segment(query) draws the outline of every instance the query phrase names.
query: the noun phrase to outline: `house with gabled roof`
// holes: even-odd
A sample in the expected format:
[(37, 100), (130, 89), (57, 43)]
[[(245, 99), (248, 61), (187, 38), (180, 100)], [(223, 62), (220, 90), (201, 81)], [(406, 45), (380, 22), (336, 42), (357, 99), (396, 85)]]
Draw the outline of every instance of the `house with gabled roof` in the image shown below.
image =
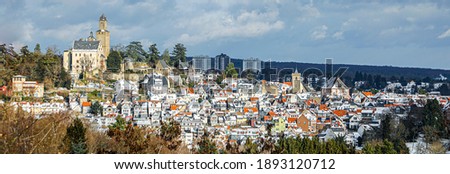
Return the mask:
[(173, 67), (171, 67), (165, 62), (166, 61), (161, 59), (161, 60), (158, 61), (155, 66), (155, 72), (157, 73), (166, 75), (166, 76), (171, 72), (172, 68)]
[(349, 89), (342, 80), (338, 77), (331, 77), (333, 78), (328, 79), (324, 86), (322, 88), (322, 95), (325, 96), (334, 97), (339, 98), (350, 99), (350, 91)]

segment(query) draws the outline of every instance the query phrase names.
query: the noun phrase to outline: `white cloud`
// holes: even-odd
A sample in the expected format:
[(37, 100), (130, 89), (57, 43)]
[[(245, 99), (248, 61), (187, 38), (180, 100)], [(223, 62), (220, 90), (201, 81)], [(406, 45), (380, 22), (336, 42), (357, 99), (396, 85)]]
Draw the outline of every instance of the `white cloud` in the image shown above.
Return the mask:
[(359, 21), (358, 20), (357, 18), (353, 18), (353, 17), (349, 19), (342, 23), (342, 28), (346, 28), (351, 26), (353, 24)]
[(251, 11), (243, 11), (236, 15), (226, 11), (218, 11), (206, 13), (190, 19), (182, 19), (176, 26), (184, 31), (179, 37), (178, 37), (169, 41), (165, 45), (171, 45), (175, 42), (179, 42), (193, 45), (217, 39), (234, 37), (237, 38), (245, 38), (261, 36), (270, 32), (280, 30), (284, 28), (284, 22), (278, 19), (278, 11), (261, 12), (255, 10)]
[(325, 25), (321, 25), (323, 26), (319, 26), (314, 29), (314, 30), (311, 34), (311, 38), (314, 40), (321, 40), (326, 38), (327, 37), (327, 33), (328, 27)]
[(410, 26), (397, 26), (399, 27), (394, 27), (382, 30), (379, 35), (382, 36), (396, 36), (403, 35), (408, 32), (410, 32), (416, 29), (418, 27)]
[(299, 20), (304, 22), (305, 21), (309, 21), (313, 19), (318, 18), (322, 15), (321, 14), (318, 8), (317, 8), (311, 3), (307, 5), (302, 5), (298, 7), (298, 10), (300, 14)]
[(333, 38), (337, 40), (341, 40), (344, 39), (343, 32), (341, 31), (337, 31), (339, 32), (335, 32), (332, 36)]
[(89, 32), (92, 31), (95, 33), (96, 28), (95, 30), (96, 25), (93, 23), (87, 22), (83, 22), (85, 23), (82, 23), (70, 25), (69, 24), (61, 26), (57, 28), (47, 29), (41, 31), (44, 36), (64, 41), (72, 40), (76, 40), (82, 38), (86, 38), (89, 36)]
[(438, 36), (438, 39), (443, 39), (449, 37), (450, 37), (450, 29), (448, 29), (448, 30), (444, 32)]

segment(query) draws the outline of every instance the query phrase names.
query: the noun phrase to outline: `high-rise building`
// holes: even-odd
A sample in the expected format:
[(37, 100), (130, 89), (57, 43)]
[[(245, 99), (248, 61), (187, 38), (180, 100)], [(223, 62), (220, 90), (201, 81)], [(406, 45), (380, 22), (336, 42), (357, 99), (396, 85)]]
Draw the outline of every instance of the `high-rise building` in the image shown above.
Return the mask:
[(244, 59), (243, 62), (243, 71), (251, 69), (249, 70), (251, 70), (260, 72), (261, 70), (261, 61), (259, 59), (255, 58), (251, 58), (247, 59)]
[(206, 71), (212, 68), (212, 59), (210, 57), (206, 56), (195, 56), (197, 57), (193, 57), (192, 62), (193, 62), (192, 64), (194, 69), (198, 69), (204, 71)]
[(222, 54), (216, 56), (215, 59), (215, 69), (217, 70), (224, 71), (230, 62), (230, 57), (225, 54), (222, 53)]

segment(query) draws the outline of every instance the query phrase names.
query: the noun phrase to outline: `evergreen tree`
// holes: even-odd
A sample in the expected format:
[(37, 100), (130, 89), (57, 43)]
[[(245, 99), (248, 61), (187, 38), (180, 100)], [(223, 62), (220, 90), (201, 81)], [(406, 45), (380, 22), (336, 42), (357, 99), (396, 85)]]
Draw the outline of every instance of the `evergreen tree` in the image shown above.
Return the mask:
[(258, 145), (257, 143), (253, 143), (253, 141), (249, 138), (247, 138), (244, 146), (244, 153), (247, 154), (258, 154), (259, 152)]
[(223, 79), (224, 81), (223, 74), (219, 74), (221, 75), (218, 75), (216, 79), (216, 83), (219, 85), (223, 85), (222, 84)]
[(152, 44), (149, 48), (149, 54), (150, 60), (149, 60), (152, 64), (156, 63), (157, 60), (159, 60), (159, 56), (160, 52), (158, 51), (157, 46), (156, 44)]
[(395, 137), (392, 142), (394, 146), (394, 148), (398, 154), (409, 154), (409, 149), (406, 145), (406, 143), (404, 139), (396, 138)]
[(397, 152), (394, 147), (394, 144), (385, 139), (386, 140), (380, 141), (372, 141), (368, 143), (363, 147), (362, 152), (365, 154), (397, 154)]
[(212, 141), (209, 136), (209, 134), (205, 129), (204, 133), (205, 132), (202, 136), (201, 140), (199, 141), (197, 145), (198, 145), (197, 153), (202, 154), (217, 154), (218, 152), (218, 150), (216, 146), (215, 142)]
[(186, 48), (183, 44), (179, 43), (177, 43), (174, 47), (172, 54), (173, 58), (173, 65), (178, 68), (179, 64), (179, 61), (184, 62), (186, 62)]
[(391, 76), (389, 80), (392, 82), (397, 82), (398, 78), (397, 80), (397, 77), (393, 76)]
[(37, 60), (37, 64), (35, 70), (32, 75), (34, 80), (35, 78), (37, 81), (44, 82), (44, 86), (46, 89), (53, 88), (55, 83), (59, 80), (59, 75), (61, 72), (61, 66), (60, 58), (54, 54), (53, 50), (49, 48), (46, 53), (46, 54), (42, 56)]
[(392, 117), (391, 114), (386, 114), (384, 118), (381, 122), (381, 137), (382, 139), (386, 139), (390, 140), (391, 138), (392, 121)]
[(374, 79), (374, 83), (373, 87), (377, 89), (381, 89), (381, 76), (380, 75), (376, 75)]
[(405, 78), (403, 77), (405, 76), (401, 76), (399, 80), (399, 84), (400, 82), (402, 84), (402, 86), (406, 86), (407, 82)]
[(83, 154), (87, 153), (86, 136), (85, 138), (86, 133), (86, 129), (83, 125), (82, 121), (80, 119), (76, 118), (71, 125), (67, 128), (66, 135), (64, 139), (66, 146), (68, 146), (68, 150), (67, 153), (74, 154)]
[(59, 87), (63, 87), (69, 89), (70, 89), (71, 85), (72, 79), (69, 73), (67, 73), (67, 71), (63, 68), (61, 68), (61, 72), (59, 76), (58, 85)]
[(371, 85), (368, 87), (372, 88), (374, 83), (373, 77), (370, 73), (367, 77), (367, 82)]
[(127, 46), (126, 47), (126, 52), (127, 56), (133, 58), (135, 61), (142, 62), (146, 60), (147, 54), (143, 48), (141, 42), (137, 41), (133, 41)]
[(361, 72), (357, 71), (356, 70), (355, 76), (353, 80), (356, 82), (357, 81), (361, 81), (362, 80), (362, 76)]
[(119, 72), (121, 68), (121, 64), (123, 60), (121, 55), (120, 52), (116, 51), (113, 50), (109, 55), (107, 59), (106, 65), (107, 63), (107, 69), (113, 72)]
[(41, 48), (39, 43), (37, 43), (34, 49), (34, 53), (40, 55), (41, 53)]
[(91, 105), (90, 112), (91, 113), (97, 116), (100, 115), (104, 114), (103, 113), (102, 110), (103, 112), (103, 106), (97, 101), (95, 102)]
[(120, 117), (116, 117), (116, 122), (115, 122), (109, 127), (110, 131), (112, 129), (116, 129), (122, 131), (124, 131), (126, 128), (127, 124), (124, 118), (119, 116)]
[(227, 66), (225, 70), (225, 73), (226, 77), (237, 77), (238, 74), (235, 68), (233, 63), (231, 61)]
[(438, 134), (441, 138), (446, 133), (445, 128), (445, 120), (444, 115), (437, 99), (433, 99), (435, 100), (428, 100), (426, 105), (425, 105), (423, 113), (424, 117), (424, 126), (428, 126), (434, 129)]
[(24, 45), (26, 46), (23, 46), (20, 50), (20, 54), (21, 52), (22, 56), (28, 56), (30, 53), (29, 49), (28, 51), (28, 46)]
[(448, 85), (444, 83), (441, 87), (439, 87), (438, 91), (439, 91), (441, 95), (445, 95), (446, 96), (450, 95), (450, 89)]

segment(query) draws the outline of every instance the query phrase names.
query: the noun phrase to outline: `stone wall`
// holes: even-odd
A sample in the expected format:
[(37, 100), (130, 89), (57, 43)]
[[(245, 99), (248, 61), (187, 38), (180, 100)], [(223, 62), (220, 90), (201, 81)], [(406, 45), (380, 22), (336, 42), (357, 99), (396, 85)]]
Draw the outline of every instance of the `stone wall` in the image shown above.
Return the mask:
[(145, 74), (131, 73), (115, 73), (107, 72), (104, 74), (104, 78), (107, 80), (118, 80), (123, 78), (123, 79), (131, 81), (135, 81), (136, 82), (142, 79), (144, 79), (143, 78)]

